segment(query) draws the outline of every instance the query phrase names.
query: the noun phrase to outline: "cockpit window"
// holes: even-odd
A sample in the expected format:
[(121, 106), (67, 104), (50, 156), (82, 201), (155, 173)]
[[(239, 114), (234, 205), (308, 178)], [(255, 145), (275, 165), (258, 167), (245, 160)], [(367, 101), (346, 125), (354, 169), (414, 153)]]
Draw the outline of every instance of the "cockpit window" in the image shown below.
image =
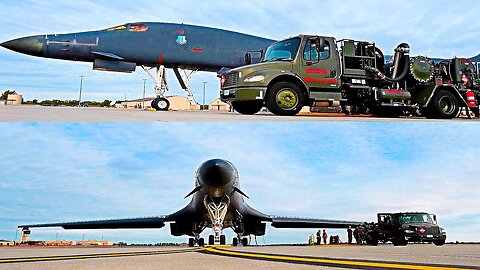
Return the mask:
[(142, 24), (131, 24), (129, 27), (129, 31), (134, 32), (144, 32), (148, 30), (148, 25)]
[(126, 25), (120, 25), (122, 26), (118, 26), (107, 29), (106, 31), (122, 31), (127, 29)]

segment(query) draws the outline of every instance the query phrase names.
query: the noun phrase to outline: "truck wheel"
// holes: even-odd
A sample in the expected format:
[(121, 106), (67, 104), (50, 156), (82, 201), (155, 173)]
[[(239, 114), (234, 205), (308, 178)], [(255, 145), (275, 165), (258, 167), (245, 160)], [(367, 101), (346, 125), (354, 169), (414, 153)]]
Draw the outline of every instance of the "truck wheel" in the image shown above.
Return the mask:
[(443, 90), (439, 90), (433, 97), (428, 106), (428, 111), (427, 109), (426, 117), (430, 118), (443, 119), (453, 119), (458, 115), (459, 111), (459, 102), (457, 98), (454, 94), (449, 91)]
[(367, 245), (374, 246), (378, 246), (378, 240), (374, 239), (367, 239), (366, 241)]
[(270, 88), (269, 93), (267, 97), (267, 107), (270, 111), (276, 115), (287, 116), (292, 116), (298, 114), (304, 105), (304, 96), (302, 92), (298, 86), (292, 83), (288, 82), (280, 82), (275, 84)]
[(259, 112), (263, 107), (263, 101), (235, 101), (237, 102), (232, 102), (233, 109), (237, 112), (244, 115), (253, 115)]
[(443, 246), (445, 244), (445, 240), (436, 240), (438, 241), (433, 241), (433, 243), (437, 246)]
[(341, 112), (345, 114), (346, 115), (356, 115), (358, 111), (358, 107), (354, 105), (341, 105)]
[(408, 242), (407, 240), (406, 240), (402, 237), (396, 237), (392, 242), (394, 246), (407, 246)]

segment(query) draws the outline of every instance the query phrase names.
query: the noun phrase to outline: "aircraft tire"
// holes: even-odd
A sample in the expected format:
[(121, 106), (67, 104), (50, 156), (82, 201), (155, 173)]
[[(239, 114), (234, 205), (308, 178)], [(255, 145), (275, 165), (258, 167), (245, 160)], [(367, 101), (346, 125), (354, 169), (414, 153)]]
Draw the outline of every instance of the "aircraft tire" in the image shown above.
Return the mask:
[(225, 235), (221, 235), (220, 238), (220, 245), (226, 245), (226, 236)]
[(304, 99), (305, 99), (304, 95), (301, 90), (296, 84), (288, 82), (280, 82), (275, 84), (269, 89), (266, 102), (268, 110), (276, 115), (285, 116), (293, 116), (299, 113), (303, 107), (305, 103)]
[(248, 238), (243, 238), (242, 241), (242, 246), (248, 246)]
[(190, 247), (194, 247), (194, 239), (193, 238), (189, 238), (188, 246)]
[(158, 110), (158, 99), (154, 99), (153, 101), (152, 99), (151, 106), (151, 107), (157, 110)]
[(200, 238), (198, 242), (198, 245), (201, 247), (205, 246), (205, 239), (204, 238)]
[(213, 235), (210, 235), (209, 238), (209, 243), (208, 241), (209, 245), (214, 245), (215, 244), (215, 240)]
[(155, 109), (162, 111), (168, 111), (170, 107), (170, 102), (165, 98), (158, 98), (156, 103), (157, 105)]
[(237, 112), (244, 115), (253, 115), (259, 112), (263, 107), (263, 101), (234, 101), (236, 102), (232, 102), (233, 109)]
[(234, 247), (238, 246), (238, 238), (234, 237), (232, 242), (232, 246), (234, 246)]
[(445, 90), (439, 90), (433, 97), (428, 106), (426, 116), (427, 118), (442, 119), (451, 119), (455, 118), (458, 114), (460, 109), (458, 100), (456, 96), (452, 92)]

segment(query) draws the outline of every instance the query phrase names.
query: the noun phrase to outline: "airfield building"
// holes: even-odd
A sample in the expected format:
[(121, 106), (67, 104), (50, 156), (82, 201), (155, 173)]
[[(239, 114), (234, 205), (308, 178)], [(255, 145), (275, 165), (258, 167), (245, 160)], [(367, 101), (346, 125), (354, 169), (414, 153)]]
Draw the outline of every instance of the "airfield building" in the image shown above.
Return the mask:
[(15, 242), (13, 241), (4, 240), (0, 240), (0, 246), (11, 246), (15, 245)]
[(87, 240), (83, 241), (79, 241), (75, 244), (82, 246), (112, 246), (113, 244), (112, 242), (105, 240)]
[(12, 94), (8, 95), (6, 100), (0, 100), (0, 105), (22, 105), (23, 101), (23, 99), (22, 95), (16, 95), (18, 94), (13, 95)]
[(222, 102), (219, 98), (210, 103), (208, 109), (212, 111), (230, 111), (230, 109), (231, 105), (225, 102)]

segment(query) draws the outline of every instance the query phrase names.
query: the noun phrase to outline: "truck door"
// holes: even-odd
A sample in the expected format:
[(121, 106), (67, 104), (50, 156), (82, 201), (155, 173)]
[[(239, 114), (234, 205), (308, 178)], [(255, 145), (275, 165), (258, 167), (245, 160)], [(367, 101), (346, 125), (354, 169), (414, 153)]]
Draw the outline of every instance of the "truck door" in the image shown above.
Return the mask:
[[(340, 83), (338, 78), (340, 73), (338, 59), (335, 44), (332, 39), (325, 39), (317, 37), (311, 37), (307, 39), (303, 49), (302, 58), (300, 69), (300, 74), (301, 76), (309, 87), (311, 92), (317, 91), (321, 92), (334, 88), (339, 88)], [(323, 46), (323, 49), (318, 49), (318, 46)], [(324, 42), (319, 42), (320, 39)]]
[(378, 217), (378, 223), (379, 233), (381, 236), (385, 236), (387, 238), (393, 236), (395, 232), (395, 222), (393, 216), (390, 214), (379, 214)]

